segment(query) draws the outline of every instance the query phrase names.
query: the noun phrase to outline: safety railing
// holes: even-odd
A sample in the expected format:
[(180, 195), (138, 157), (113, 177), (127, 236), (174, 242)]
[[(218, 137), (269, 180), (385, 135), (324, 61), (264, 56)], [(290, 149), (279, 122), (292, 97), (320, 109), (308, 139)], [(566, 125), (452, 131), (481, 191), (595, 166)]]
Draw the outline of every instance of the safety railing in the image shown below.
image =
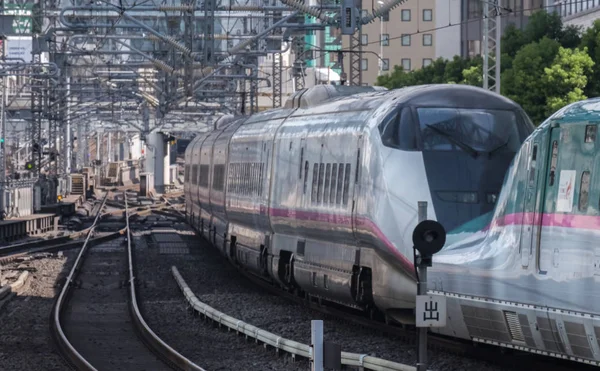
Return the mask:
[[(312, 359), (312, 350), (311, 346), (288, 339), (283, 338), (279, 336), (237, 319), (219, 311), (200, 301), (191, 290), (177, 269), (173, 265), (172, 270), (173, 275), (190, 306), (197, 312), (207, 317), (221, 325), (236, 331), (274, 348), (295, 355), (310, 359)], [(362, 370), (391, 371), (416, 371), (415, 367), (363, 354), (341, 352), (341, 365), (357, 367)]]

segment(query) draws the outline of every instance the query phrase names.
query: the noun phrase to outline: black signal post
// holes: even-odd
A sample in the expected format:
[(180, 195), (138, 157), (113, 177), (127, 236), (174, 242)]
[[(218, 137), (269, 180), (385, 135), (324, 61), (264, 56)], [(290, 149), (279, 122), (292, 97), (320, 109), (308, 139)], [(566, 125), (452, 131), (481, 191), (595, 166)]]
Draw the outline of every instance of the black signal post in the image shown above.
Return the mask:
[[(419, 216), (420, 222), (413, 231), (413, 240), (414, 248), (419, 254), (415, 254), (416, 258), (415, 266), (418, 285), (416, 319), (418, 329), (418, 354), (417, 371), (427, 371), (427, 327), (432, 326), (441, 326), (438, 324), (431, 324), (431, 322), (438, 322), (443, 326), (445, 323), (445, 300), (442, 308), (438, 308), (438, 302), (434, 302), (427, 298), (427, 268), (432, 266), (432, 257), (442, 249), (446, 240), (446, 233), (442, 225), (436, 221), (426, 220), (426, 212), (427, 208), (426, 203), (419, 202)], [(430, 302), (425, 301), (424, 310), (420, 309), (419, 303), (424, 299)]]

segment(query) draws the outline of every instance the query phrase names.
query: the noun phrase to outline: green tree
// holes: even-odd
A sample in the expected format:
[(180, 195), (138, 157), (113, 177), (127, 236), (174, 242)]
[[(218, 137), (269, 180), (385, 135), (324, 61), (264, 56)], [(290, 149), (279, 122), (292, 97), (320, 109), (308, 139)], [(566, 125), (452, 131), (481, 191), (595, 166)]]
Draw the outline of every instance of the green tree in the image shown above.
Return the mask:
[(524, 32), (524, 40), (526, 45), (533, 42), (537, 42), (546, 37), (552, 40), (560, 41), (564, 34), (563, 25), (561, 17), (558, 13), (553, 12), (549, 13), (544, 10), (532, 13)]
[(546, 112), (545, 108), (547, 103), (546, 98), (546, 85), (542, 78), (545, 74), (545, 68), (550, 67), (559, 51), (560, 45), (558, 41), (545, 37), (538, 42), (534, 42), (524, 46), (516, 54), (511, 68), (504, 73), (502, 77), (502, 94), (508, 97), (521, 105), (532, 119), (534, 123), (539, 123), (545, 118)]
[(587, 48), (581, 49), (571, 49), (560, 47), (556, 56), (551, 66), (544, 69), (543, 83), (546, 87), (546, 102), (545, 113), (547, 117), (566, 105), (587, 98), (583, 92), (588, 82), (588, 76), (591, 72), (594, 65), (592, 58), (588, 55)]
[(513, 24), (509, 24), (505, 29), (503, 35), (501, 39), (501, 53), (511, 58), (514, 58), (518, 51), (527, 43), (525, 35), (523, 31), (519, 29)]
[[(529, 19), (528, 24), (522, 32), (513, 24), (508, 25), (504, 31), (501, 41), (501, 47), (502, 53), (508, 55), (512, 61), (520, 49), (526, 45), (535, 42), (539, 42), (543, 37), (558, 41), (564, 48), (574, 48), (579, 45), (581, 38), (581, 27), (572, 25), (564, 27), (560, 15), (553, 12), (549, 13), (543, 10), (533, 13)], [(506, 64), (502, 63), (503, 67)]]
[[(595, 61), (600, 61), (600, 20), (595, 20), (591, 28), (589, 28), (583, 33), (580, 45), (580, 49), (587, 48), (589, 56)], [(600, 64), (596, 64), (593, 69), (592, 73), (589, 75), (588, 84), (584, 91), (585, 95), (589, 97), (596, 97), (600, 96)]]
[(469, 85), (483, 87), (483, 64), (476, 64), (478, 65), (473, 65), (467, 68), (462, 71), (463, 78), (462, 83)]

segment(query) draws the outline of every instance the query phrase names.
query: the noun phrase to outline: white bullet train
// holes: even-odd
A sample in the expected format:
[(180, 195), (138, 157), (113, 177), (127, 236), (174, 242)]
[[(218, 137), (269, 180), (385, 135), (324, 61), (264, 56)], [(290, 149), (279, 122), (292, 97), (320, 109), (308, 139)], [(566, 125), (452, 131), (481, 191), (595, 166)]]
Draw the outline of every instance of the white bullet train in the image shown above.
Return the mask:
[(424, 85), (389, 91), (383, 88), (322, 85), (298, 92), (290, 98), (284, 107), (249, 116), (224, 118), (217, 122), (215, 130), (196, 136), (185, 151), (185, 179), (186, 213), (189, 222), (239, 267), (276, 282), (285, 288), (318, 298), (371, 312), (376, 311), (398, 321), (413, 321), (416, 289), (413, 261), (412, 232), (417, 223), (417, 201), (428, 201), (428, 218), (441, 222), (449, 231), (493, 210), (504, 177), (512, 159), (534, 127), (522, 109), (512, 101), (483, 89), (460, 85)]
[(442, 334), (572, 360), (600, 367), (600, 139), (597, 134), (600, 124), (600, 97), (574, 103), (558, 111), (538, 127), (522, 146), (509, 170), (494, 210), (456, 228), (448, 236), (446, 247), (433, 258), (433, 265), (430, 269), (428, 287), (431, 294), (447, 296), (447, 326), (436, 330)]

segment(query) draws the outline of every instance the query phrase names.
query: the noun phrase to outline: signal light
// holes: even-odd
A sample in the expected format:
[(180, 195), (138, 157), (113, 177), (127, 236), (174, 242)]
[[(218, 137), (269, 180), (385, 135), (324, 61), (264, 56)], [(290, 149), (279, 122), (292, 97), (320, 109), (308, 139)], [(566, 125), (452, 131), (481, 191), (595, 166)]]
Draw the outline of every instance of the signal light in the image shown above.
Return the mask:
[(25, 166), (26, 170), (32, 170), (34, 169), (34, 165), (33, 162), (29, 161), (31, 162), (27, 162)]

